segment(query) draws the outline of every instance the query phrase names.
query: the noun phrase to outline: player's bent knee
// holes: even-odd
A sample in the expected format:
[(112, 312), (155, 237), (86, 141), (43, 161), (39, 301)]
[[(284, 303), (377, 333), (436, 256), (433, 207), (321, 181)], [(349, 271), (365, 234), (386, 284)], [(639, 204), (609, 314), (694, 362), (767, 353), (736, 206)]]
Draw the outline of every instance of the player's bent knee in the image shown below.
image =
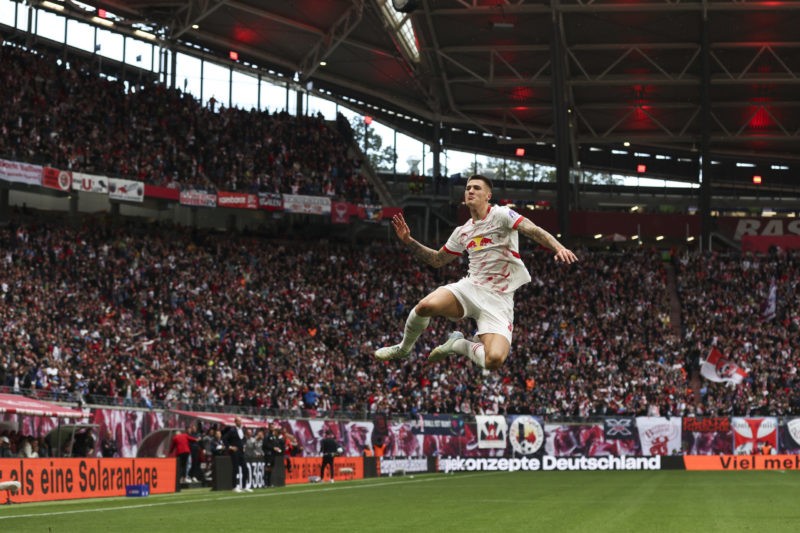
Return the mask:
[(424, 299), (416, 305), (415, 310), (418, 316), (427, 317), (432, 317), (435, 313), (435, 309), (433, 305), (429, 302)]
[(498, 354), (486, 353), (485, 361), (486, 369), (491, 370), (496, 370), (502, 367), (507, 356), (507, 354)]

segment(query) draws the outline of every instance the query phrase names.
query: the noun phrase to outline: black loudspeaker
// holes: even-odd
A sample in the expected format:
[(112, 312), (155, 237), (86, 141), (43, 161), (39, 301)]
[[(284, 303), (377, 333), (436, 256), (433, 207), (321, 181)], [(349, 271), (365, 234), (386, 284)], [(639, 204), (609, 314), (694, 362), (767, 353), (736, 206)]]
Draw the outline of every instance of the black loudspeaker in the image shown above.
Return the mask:
[(364, 477), (366, 478), (379, 477), (378, 468), (378, 457), (363, 457), (364, 467)]
[(212, 490), (219, 491), (223, 490), (228, 491), (233, 489), (233, 480), (232, 461), (230, 456), (226, 455), (216, 456), (213, 458), (212, 475)]

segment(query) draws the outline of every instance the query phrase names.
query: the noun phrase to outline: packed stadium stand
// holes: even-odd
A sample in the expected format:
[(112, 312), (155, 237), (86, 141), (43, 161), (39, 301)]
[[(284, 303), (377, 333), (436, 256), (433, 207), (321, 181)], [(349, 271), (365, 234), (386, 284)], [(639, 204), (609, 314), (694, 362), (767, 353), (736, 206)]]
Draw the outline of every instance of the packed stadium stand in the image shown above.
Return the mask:
[[(486, 373), (460, 358), (426, 366), (424, 356), (456, 325), (436, 319), (407, 361), (380, 364), (371, 357), (375, 348), (396, 341), (410, 306), (433, 287), (459, 278), (464, 267), (457, 264), (440, 271), (419, 267), (401, 246), (387, 239), (360, 246), (319, 240), (299, 242), (258, 235), (233, 234), (133, 221), (113, 224), (103, 217), (85, 218), (78, 227), (19, 211), (1, 230), (0, 391), (32, 393), (63, 400), (146, 407), (241, 408), (255, 413), (306, 414), (528, 413), (566, 418), (611, 414), (688, 415), (798, 414), (800, 406), (797, 365), (800, 342), (800, 255), (778, 250), (766, 255), (677, 251), (665, 259), (663, 251), (647, 247), (610, 252), (582, 249), (582, 263), (559, 270), (542, 249), (522, 251), (534, 281), (517, 292), (515, 334), (511, 358), (499, 372)], [(344, 138), (322, 118), (202, 106), (191, 95), (156, 85), (131, 90), (101, 77), (75, 58), (67, 70), (62, 59), (47, 52), (0, 46), (0, 153), (9, 159), (132, 178), (165, 187), (322, 195), (366, 203), (377, 199)], [(751, 372), (740, 388), (700, 381), (697, 364), (713, 344)], [(774, 280), (781, 280), (777, 311), (766, 315), (763, 308)]]
[[(682, 254), (668, 263), (653, 249), (621, 253), (582, 252), (585, 261), (571, 269), (557, 268), (541, 249), (523, 252), (534, 281), (517, 293), (515, 336), (511, 358), (499, 373), (484, 373), (467, 361), (454, 358), (427, 366), (424, 357), (455, 325), (436, 319), (408, 361), (378, 364), (371, 356), (377, 346), (396, 341), (408, 310), (428, 289), (460, 276), (460, 264), (441, 271), (417, 267), (411, 257), (397, 245), (380, 243), (356, 247), (326, 242), (301, 243), (133, 223), (116, 228), (93, 223), (74, 230), (52, 222), (14, 222), (2, 229), (0, 241), (3, 265), (0, 385), (3, 391), (34, 389), (57, 398), (123, 405), (210, 408), (238, 406), (294, 414), (326, 412), (461, 413), (530, 413), (570, 416), (609, 414), (782, 414), (797, 413), (798, 255), (783, 253), (760, 256)], [(752, 372), (741, 387), (731, 389), (715, 384), (696, 385), (697, 359), (714, 343)], [(761, 308), (772, 277), (787, 280), (777, 316), (765, 319)], [(670, 320), (670, 292), (678, 289), (681, 305), (680, 330)], [(677, 268), (677, 287), (668, 284), (667, 268)]]
[(178, 89), (167, 89), (160, 85), (152, 85), (126, 90), (125, 83), (100, 77), (92, 62), (72, 56), (66, 61), (46, 49), (31, 51), (13, 46), (1, 46), (0, 51), (0, 69), (3, 83), (0, 89), (0, 153), (13, 160), (46, 164), (65, 170), (108, 175), (139, 180), (150, 184), (180, 189), (288, 193), (327, 196), (359, 203), (372, 203), (379, 198), (358, 169), (361, 163), (348, 154), (349, 145), (336, 129), (319, 116), (293, 116), (283, 112), (274, 114), (216, 106), (202, 106), (195, 97)]

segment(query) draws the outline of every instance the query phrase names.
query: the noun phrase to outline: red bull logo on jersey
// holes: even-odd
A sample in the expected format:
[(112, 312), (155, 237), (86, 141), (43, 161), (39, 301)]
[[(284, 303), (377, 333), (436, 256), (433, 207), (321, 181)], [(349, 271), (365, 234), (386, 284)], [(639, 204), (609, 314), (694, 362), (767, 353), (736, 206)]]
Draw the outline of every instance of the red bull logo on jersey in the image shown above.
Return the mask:
[(494, 243), (494, 242), (491, 238), (480, 236), (475, 237), (468, 242), (466, 246), (466, 250), (478, 251)]

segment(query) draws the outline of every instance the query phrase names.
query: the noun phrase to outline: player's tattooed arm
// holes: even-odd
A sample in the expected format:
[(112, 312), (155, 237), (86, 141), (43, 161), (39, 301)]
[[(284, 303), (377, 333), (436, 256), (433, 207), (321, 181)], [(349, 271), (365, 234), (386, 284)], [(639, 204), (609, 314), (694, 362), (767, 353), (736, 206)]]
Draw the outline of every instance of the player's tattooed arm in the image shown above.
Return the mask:
[(558, 242), (554, 236), (525, 217), (517, 228), (520, 233), (542, 245), (556, 252), (565, 247)]
[(411, 250), (412, 255), (416, 258), (435, 268), (438, 268), (449, 263), (457, 257), (454, 255), (447, 252), (443, 249), (438, 250), (434, 250), (420, 243), (414, 239), (411, 239), (406, 243)]
[(520, 233), (555, 252), (555, 261), (569, 264), (578, 260), (576, 255), (559, 242), (554, 236), (547, 231), (533, 223), (528, 218), (524, 218), (517, 228)]

